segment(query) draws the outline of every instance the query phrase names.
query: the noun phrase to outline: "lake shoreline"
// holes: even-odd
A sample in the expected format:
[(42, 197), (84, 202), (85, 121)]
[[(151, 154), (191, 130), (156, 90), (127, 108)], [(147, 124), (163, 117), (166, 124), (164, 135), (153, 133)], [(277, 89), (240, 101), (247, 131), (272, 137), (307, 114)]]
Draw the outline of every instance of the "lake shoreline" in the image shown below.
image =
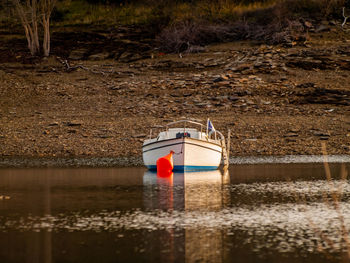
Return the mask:
[[(50, 158), (40, 157), (42, 158), (32, 157), (31, 158), (25, 157), (0, 157), (0, 168), (82, 168), (111, 168), (134, 167), (142, 167), (143, 165), (142, 157), (121, 157), (117, 158), (109, 157), (92, 157)], [(317, 163), (322, 163), (324, 159), (322, 155), (289, 155), (285, 156), (260, 156), (230, 157), (230, 165), (250, 165), (273, 164), (294, 164)], [(328, 163), (350, 163), (350, 155), (328, 155)]]

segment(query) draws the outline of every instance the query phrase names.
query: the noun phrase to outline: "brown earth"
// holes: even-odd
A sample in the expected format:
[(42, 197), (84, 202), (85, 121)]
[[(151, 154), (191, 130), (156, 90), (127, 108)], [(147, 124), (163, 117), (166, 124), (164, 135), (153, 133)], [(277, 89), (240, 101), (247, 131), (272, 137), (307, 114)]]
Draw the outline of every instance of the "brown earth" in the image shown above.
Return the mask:
[(59, 58), (56, 54), (45, 60), (25, 64), (21, 54), (0, 64), (0, 157), (104, 157), (141, 156), (142, 141), (148, 136), (150, 128), (157, 131), (157, 126), (184, 117), (200, 120), (204, 123), (209, 116), (216, 128), (226, 134), (228, 129), (232, 130), (231, 154), (235, 156), (264, 155), (321, 154), (320, 143), (326, 141), (329, 154), (350, 154), (350, 38), (348, 33), (341, 39), (332, 39), (330, 30), (328, 37), (316, 37), (305, 44), (290, 47), (272, 46), (250, 42), (228, 43), (209, 46), (204, 52), (195, 54), (165, 55), (144, 46), (138, 52), (137, 45), (131, 50), (120, 52), (117, 56), (110, 50), (99, 50), (94, 53), (80, 47)]

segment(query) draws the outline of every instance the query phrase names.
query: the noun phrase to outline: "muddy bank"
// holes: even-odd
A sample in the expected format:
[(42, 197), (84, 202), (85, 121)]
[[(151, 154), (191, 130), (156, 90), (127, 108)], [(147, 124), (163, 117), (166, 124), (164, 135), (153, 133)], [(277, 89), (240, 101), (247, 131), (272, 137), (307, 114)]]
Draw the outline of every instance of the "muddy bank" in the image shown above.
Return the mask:
[(39, 167), (43, 168), (48, 167), (61, 167), (65, 168), (74, 167), (120, 167), (143, 166), (142, 158), (138, 157), (131, 157), (117, 157), (113, 158), (109, 157), (88, 157), (84, 158), (80, 157), (62, 158), (56, 158), (40, 157), (42, 158), (34, 157), (29, 158), (23, 157), (0, 157), (0, 168), (10, 168)]
[(231, 156), (321, 155), (321, 142), (326, 141), (329, 154), (350, 154), (350, 39), (332, 38), (334, 32), (330, 31), (321, 36), (316, 35), (303, 45), (289, 47), (268, 45), (252, 42), (238, 42), (207, 46), (202, 53), (169, 55), (153, 52), (147, 57), (123, 61), (101, 56), (64, 59), (54, 56), (37, 63), (8, 62), (0, 64), (0, 156), (7, 159), (16, 156), (28, 158), (78, 158), (89, 160), (93, 157), (106, 158), (106, 165), (115, 164), (113, 159), (130, 156), (140, 159), (142, 143), (152, 127), (153, 134), (170, 121), (185, 117), (205, 122), (208, 117), (212, 119), (214, 126), (225, 134), (232, 129)]

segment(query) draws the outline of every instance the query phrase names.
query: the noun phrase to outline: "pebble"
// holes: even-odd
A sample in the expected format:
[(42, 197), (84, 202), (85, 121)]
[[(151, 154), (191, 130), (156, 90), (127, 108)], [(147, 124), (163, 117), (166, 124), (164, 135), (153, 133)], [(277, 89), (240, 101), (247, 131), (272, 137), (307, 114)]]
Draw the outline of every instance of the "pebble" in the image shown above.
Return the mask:
[(327, 132), (319, 131), (313, 131), (313, 135), (323, 137), (328, 137), (331, 135)]
[(48, 125), (49, 126), (58, 126), (60, 124), (57, 122), (53, 122)]
[(65, 125), (69, 127), (75, 127), (83, 125), (82, 124), (78, 122), (72, 121), (70, 122), (66, 122)]
[(219, 78), (216, 78), (212, 81), (215, 83), (220, 82), (225, 80), (221, 77), (217, 77)]
[(147, 136), (146, 134), (139, 134), (135, 135), (132, 135), (133, 138), (143, 138)]
[(322, 136), (318, 138), (321, 140), (329, 140), (329, 137)]
[(299, 134), (290, 132), (286, 134), (285, 133), (284, 137), (298, 137), (298, 135)]
[(255, 138), (249, 138), (244, 140), (245, 141), (251, 142), (255, 142), (259, 139)]

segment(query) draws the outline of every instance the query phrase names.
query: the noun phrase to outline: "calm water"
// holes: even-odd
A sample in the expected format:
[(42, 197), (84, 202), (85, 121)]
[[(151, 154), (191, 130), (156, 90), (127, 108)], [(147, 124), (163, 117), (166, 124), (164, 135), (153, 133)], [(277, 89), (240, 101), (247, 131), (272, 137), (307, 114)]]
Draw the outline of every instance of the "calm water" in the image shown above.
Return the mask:
[[(350, 229), (350, 181), (340, 179), (342, 164), (332, 164), (331, 169), (334, 180), (330, 183), (326, 181), (322, 164), (256, 164), (252, 165), (232, 165), (228, 174), (219, 171), (176, 174), (163, 178), (142, 168), (68, 169), (0, 169), (0, 262), (278, 262), (341, 262), (345, 259), (347, 247), (343, 240), (342, 221), (346, 229)], [(340, 208), (335, 210), (331, 192), (335, 189)]]

